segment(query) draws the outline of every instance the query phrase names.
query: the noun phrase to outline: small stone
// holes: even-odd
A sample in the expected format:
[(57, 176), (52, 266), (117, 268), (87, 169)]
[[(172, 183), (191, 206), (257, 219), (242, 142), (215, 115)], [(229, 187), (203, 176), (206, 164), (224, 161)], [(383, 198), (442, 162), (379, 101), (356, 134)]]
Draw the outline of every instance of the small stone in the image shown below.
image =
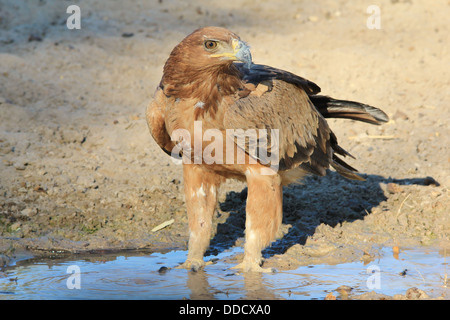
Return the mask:
[(387, 185), (387, 189), (386, 189), (389, 193), (393, 194), (403, 192), (403, 188), (401, 188), (398, 184), (392, 183), (388, 183)]
[(168, 267), (162, 266), (158, 271), (159, 274), (165, 274), (169, 269)]
[(334, 296), (331, 292), (326, 295), (325, 300), (336, 300), (336, 296)]
[(16, 162), (18, 163), (14, 163), (14, 165), (13, 165), (16, 170), (18, 170), (22, 171), (26, 169), (26, 166), (29, 164), (22, 162)]
[(18, 231), (20, 229), (21, 225), (21, 223), (20, 222), (17, 222), (13, 223), (10, 227), (10, 229), (13, 231)]
[(336, 289), (336, 291), (342, 294), (349, 294), (353, 288), (346, 285), (342, 285)]
[(412, 288), (408, 289), (406, 293), (406, 298), (412, 300), (422, 299), (426, 299), (430, 297), (423, 291), (415, 287)]
[(37, 209), (35, 208), (26, 208), (21, 211), (22, 216), (23, 215), (29, 217), (35, 216), (37, 213)]

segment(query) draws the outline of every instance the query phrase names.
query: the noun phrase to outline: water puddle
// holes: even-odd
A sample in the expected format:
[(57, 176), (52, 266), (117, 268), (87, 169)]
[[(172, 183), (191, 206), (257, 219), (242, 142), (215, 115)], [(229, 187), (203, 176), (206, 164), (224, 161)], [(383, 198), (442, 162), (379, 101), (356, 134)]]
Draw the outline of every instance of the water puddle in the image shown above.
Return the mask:
[(205, 259), (214, 259), (215, 263), (196, 273), (181, 269), (172, 269), (186, 259), (187, 251), (173, 251), (165, 253), (126, 253), (89, 256), (72, 256), (62, 259), (30, 260), (20, 261), (0, 272), (0, 299), (190, 299), (323, 299), (330, 293), (340, 298), (337, 288), (344, 285), (352, 288), (351, 294), (359, 294), (372, 291), (388, 295), (403, 294), (411, 287), (417, 287), (432, 297), (444, 296), (450, 298), (444, 286), (449, 269), (446, 257), (435, 251), (419, 249), (402, 250), (398, 257), (393, 256), (391, 248), (382, 249), (380, 258), (369, 263), (357, 262), (334, 265), (320, 265), (306, 266), (290, 271), (282, 271), (272, 274), (240, 274), (231, 269), (227, 259), (242, 252), (242, 248), (236, 248)]

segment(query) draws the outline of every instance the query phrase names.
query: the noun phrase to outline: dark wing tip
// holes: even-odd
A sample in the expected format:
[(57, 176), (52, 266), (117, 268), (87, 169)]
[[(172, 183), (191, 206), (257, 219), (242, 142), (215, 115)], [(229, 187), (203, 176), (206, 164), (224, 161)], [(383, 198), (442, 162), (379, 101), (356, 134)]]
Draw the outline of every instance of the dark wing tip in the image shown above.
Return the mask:
[(321, 89), (318, 85), (306, 79), (287, 71), (271, 67), (266, 65), (256, 64), (252, 64), (250, 69), (246, 67), (243, 63), (233, 63), (241, 73), (243, 77), (243, 79), (251, 83), (258, 83), (265, 80), (273, 80), (275, 79), (284, 81), (295, 85), (303, 89), (309, 95), (317, 94), (320, 93)]
[(331, 97), (320, 95), (311, 95), (310, 99), (319, 112), (326, 118), (342, 118), (351, 119), (378, 125), (389, 121), (389, 118), (387, 114), (378, 108), (365, 104), (353, 101), (332, 99)]
[(334, 154), (331, 163), (330, 163), (333, 168), (341, 175), (349, 179), (362, 181), (366, 180), (360, 176), (361, 175), (356, 174), (357, 170), (345, 162)]
[(385, 123), (389, 121), (389, 116), (384, 112), (380, 109), (368, 105), (364, 105), (366, 109), (366, 111), (374, 117), (378, 122)]

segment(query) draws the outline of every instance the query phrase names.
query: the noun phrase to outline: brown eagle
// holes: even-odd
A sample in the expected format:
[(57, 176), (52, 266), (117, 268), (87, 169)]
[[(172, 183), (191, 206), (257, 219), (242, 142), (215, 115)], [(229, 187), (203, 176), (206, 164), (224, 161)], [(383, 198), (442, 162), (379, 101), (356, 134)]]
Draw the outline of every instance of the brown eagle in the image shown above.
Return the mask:
[(213, 214), (216, 208), (218, 188), (228, 178), (246, 181), (248, 186), (248, 195), (246, 205), (245, 241), (243, 262), (235, 267), (247, 271), (270, 271), (262, 268), (261, 251), (273, 241), (282, 220), (282, 186), (296, 181), (307, 174), (325, 175), (330, 166), (346, 178), (363, 180), (352, 167), (343, 161), (340, 156), (352, 156), (338, 145), (338, 141), (324, 118), (345, 118), (376, 124), (388, 121), (387, 115), (379, 109), (362, 103), (335, 99), (319, 94), (320, 89), (316, 84), (292, 73), (267, 66), (253, 63), (248, 45), (236, 34), (226, 29), (217, 27), (205, 27), (192, 32), (174, 48), (165, 64), (161, 81), (146, 112), (147, 121), (153, 138), (165, 152), (183, 163), (184, 191), (190, 231), (188, 257), (182, 267), (196, 270), (205, 265), (203, 256), (210, 242)]

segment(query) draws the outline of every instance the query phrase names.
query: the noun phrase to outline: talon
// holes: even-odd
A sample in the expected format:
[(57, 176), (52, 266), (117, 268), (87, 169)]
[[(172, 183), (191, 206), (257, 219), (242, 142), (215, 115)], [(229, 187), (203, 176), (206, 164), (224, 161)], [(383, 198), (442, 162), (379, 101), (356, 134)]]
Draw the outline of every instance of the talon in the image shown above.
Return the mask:
[(208, 265), (203, 260), (199, 260), (195, 259), (196, 260), (188, 260), (182, 264), (176, 267), (178, 269), (187, 269), (192, 271), (195, 272), (199, 271), (203, 266)]

